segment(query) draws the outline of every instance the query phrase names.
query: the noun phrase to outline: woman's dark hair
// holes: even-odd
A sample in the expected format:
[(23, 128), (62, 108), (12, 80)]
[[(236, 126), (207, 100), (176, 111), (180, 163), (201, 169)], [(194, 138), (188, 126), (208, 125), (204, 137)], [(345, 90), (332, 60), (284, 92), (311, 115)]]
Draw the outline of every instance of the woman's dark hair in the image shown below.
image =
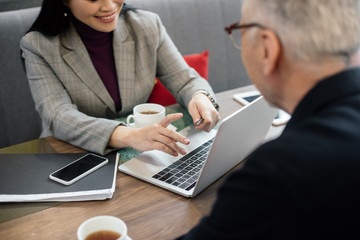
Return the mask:
[[(29, 32), (36, 31), (48, 36), (53, 36), (57, 35), (66, 29), (70, 24), (72, 14), (68, 7), (64, 5), (64, 0), (43, 0), (41, 9), (39, 15), (33, 24), (28, 31)], [(135, 10), (137, 9), (124, 3), (122, 10), (120, 15), (125, 15), (127, 11), (131, 10)]]

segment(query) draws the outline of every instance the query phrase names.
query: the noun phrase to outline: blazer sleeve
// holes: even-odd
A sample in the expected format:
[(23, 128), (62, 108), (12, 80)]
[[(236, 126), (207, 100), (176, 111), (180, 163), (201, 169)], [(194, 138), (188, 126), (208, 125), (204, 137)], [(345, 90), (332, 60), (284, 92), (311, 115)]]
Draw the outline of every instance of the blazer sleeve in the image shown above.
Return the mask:
[(46, 54), (53, 54), (54, 50), (54, 46), (59, 46), (59, 44), (54, 44), (55, 38), (45, 42), (45, 37), (35, 31), (24, 36), (20, 44), (23, 53), (22, 55), (25, 60), (26, 71), (32, 95), (35, 102), (36, 108), (40, 115), (44, 124), (49, 127), (50, 132), (57, 138), (63, 140), (81, 148), (100, 154), (104, 154), (110, 151), (107, 148), (108, 142), (113, 131), (120, 123), (120, 122), (103, 118), (98, 118), (86, 115), (78, 110), (77, 106), (73, 104), (67, 91), (51, 66), (56, 60), (49, 65)]

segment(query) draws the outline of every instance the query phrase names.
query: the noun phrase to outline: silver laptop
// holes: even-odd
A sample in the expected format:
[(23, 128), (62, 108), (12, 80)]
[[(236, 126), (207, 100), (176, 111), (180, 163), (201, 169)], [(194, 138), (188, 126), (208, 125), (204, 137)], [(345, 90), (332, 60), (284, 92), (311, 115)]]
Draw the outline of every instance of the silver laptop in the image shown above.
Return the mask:
[(169, 190), (186, 197), (194, 197), (211, 184), (247, 157), (256, 147), (262, 143), (278, 110), (272, 107), (261, 97), (222, 120), (217, 130), (212, 130), (208, 133), (194, 129), (194, 126), (189, 126), (179, 132), (191, 140), (189, 145), (178, 144), (188, 152), (183, 156), (174, 157), (160, 151), (155, 150), (143, 152), (136, 157), (119, 166), (120, 171)]

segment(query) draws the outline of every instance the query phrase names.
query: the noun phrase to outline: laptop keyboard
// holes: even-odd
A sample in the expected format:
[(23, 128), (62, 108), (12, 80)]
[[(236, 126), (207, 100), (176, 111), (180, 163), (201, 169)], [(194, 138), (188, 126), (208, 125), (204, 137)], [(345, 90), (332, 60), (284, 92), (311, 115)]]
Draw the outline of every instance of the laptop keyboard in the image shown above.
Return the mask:
[(195, 185), (198, 179), (208, 153), (213, 142), (214, 138), (213, 138), (198, 147), (170, 165), (159, 172), (152, 177), (159, 180), (181, 188), (187, 190), (191, 190)]

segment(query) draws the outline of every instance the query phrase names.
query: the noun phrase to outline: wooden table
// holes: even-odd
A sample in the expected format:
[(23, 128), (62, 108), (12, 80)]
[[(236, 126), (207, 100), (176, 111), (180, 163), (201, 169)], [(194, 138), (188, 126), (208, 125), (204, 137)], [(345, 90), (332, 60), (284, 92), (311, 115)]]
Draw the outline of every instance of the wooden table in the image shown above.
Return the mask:
[[(0, 239), (35, 239), (39, 240), (60, 239), (76, 239), (76, 232), (79, 225), (85, 220), (91, 217), (99, 215), (111, 215), (116, 216), (124, 220), (128, 227), (128, 234), (133, 240), (142, 239), (150, 240), (151, 239), (173, 239), (178, 236), (187, 232), (198, 223), (201, 218), (210, 212), (213, 203), (216, 197), (216, 191), (221, 183), (227, 176), (221, 178), (193, 199), (188, 199), (139, 180), (118, 171), (116, 182), (116, 189), (112, 199), (103, 201), (73, 202), (62, 203), (0, 224)], [(220, 112), (221, 117), (225, 117), (243, 106), (232, 99), (232, 95), (241, 91), (252, 90), (253, 86), (248, 86), (241, 88), (227, 91), (216, 94), (221, 107)], [(49, 144), (59, 153), (65, 153), (86, 152), (81, 149), (60, 141), (53, 137), (49, 137), (45, 139), (34, 140), (38, 146)], [(14, 207), (15, 203), (0, 204), (0, 207)], [(51, 152), (51, 149), (45, 147), (44, 152)], [(4, 149), (5, 150), (14, 149), (16, 146)]]

